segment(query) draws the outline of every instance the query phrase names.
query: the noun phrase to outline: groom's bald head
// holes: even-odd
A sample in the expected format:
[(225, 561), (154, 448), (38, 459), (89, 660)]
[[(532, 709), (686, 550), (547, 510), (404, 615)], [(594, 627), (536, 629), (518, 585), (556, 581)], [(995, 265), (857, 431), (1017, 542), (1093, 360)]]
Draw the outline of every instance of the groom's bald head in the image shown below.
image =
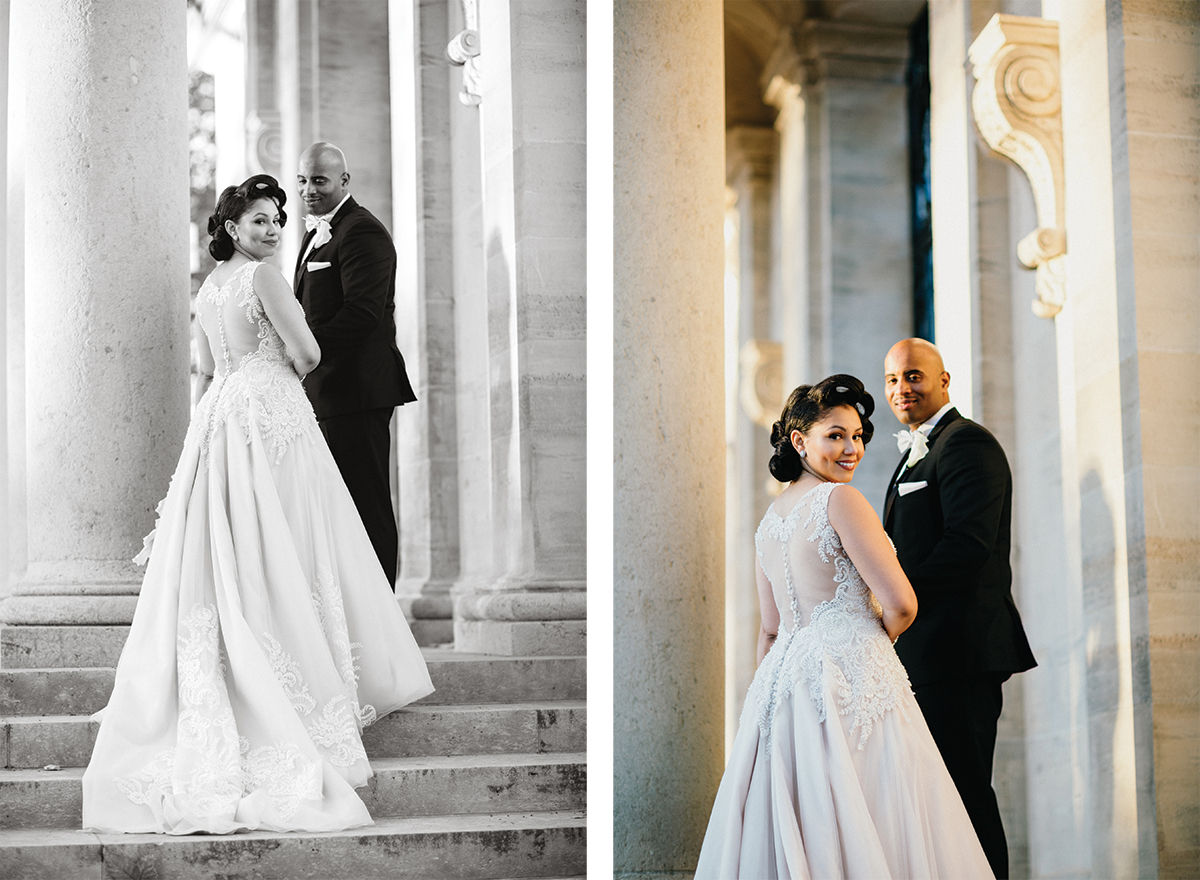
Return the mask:
[(337, 146), (327, 142), (317, 142), (308, 147), (300, 156), (297, 173), (297, 182), (300, 195), (311, 214), (320, 215), (330, 213), (342, 200), (348, 191), (350, 176), (344, 154)]

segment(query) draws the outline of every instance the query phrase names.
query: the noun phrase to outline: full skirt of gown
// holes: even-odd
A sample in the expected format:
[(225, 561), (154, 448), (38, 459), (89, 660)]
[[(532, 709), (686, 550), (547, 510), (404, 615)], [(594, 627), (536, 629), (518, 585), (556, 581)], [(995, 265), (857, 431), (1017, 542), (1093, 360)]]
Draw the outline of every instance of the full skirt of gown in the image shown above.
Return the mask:
[[(903, 667), (880, 621), (878, 606), (828, 523), (826, 508), (833, 483), (811, 491), (787, 519), (769, 513), (756, 538), (768, 577), (773, 573), (781, 608), (803, 608), (796, 582), (812, 584), (824, 570), (830, 581), (806, 626), (782, 628), (752, 680), (726, 769), (717, 793), (695, 875), (698, 880), (842, 880), (974, 880), (994, 877), (961, 799), (916, 702)], [(791, 547), (790, 565), (771, 565), (780, 547)]]
[[(746, 718), (740, 724), (714, 806), (695, 878), (765, 878), (886, 880), (892, 878), (971, 880), (993, 876), (961, 799), (911, 693), (875, 723), (865, 743), (850, 717), (833, 710), (822, 720), (807, 687), (798, 687), (776, 707), (769, 738), (762, 735), (756, 717)], [(837, 706), (842, 682), (831, 667), (822, 684), (826, 706)]]
[(197, 408), (148, 548), (148, 562), (140, 597), (83, 784), (83, 825), (88, 831), (226, 833), (247, 829), (329, 831), (372, 824), (367, 809), (354, 790), (373, 775), (360, 737), (364, 725), (433, 691), (426, 664), (398, 605), (294, 372), (278, 357), (278, 337), (264, 330), (263, 354), (273, 341), (277, 356), (247, 357), (238, 371), (217, 378)]

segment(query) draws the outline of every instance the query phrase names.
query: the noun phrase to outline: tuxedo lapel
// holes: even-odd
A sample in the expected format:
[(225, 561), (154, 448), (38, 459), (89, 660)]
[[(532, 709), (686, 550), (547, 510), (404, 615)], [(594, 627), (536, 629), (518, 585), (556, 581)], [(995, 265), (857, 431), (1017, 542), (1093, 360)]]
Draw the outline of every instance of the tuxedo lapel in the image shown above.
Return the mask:
[[(908, 457), (908, 453), (904, 453), (892, 476), (886, 497), (883, 521), (886, 527), (889, 523), (893, 506), (898, 493), (897, 486), (905, 469), (905, 463)], [(952, 408), (946, 412), (933, 429), (927, 439), (929, 453), (923, 461), (928, 461), (936, 458), (934, 447), (937, 439), (940, 434), (947, 426), (961, 417), (956, 408)]]
[(300, 288), (305, 261), (304, 257), (309, 244), (315, 234), (316, 229), (307, 231), (302, 240), (297, 258), (294, 274), (294, 293), (298, 299), (301, 294)]
[(931, 449), (940, 433), (949, 425), (961, 417), (956, 408), (950, 408), (943, 416), (931, 432), (928, 441), (929, 445)]
[(885, 498), (885, 506), (883, 520), (885, 528), (889, 521), (892, 508), (896, 495), (896, 486), (908, 456), (908, 452), (904, 452), (889, 482), (887, 492)]

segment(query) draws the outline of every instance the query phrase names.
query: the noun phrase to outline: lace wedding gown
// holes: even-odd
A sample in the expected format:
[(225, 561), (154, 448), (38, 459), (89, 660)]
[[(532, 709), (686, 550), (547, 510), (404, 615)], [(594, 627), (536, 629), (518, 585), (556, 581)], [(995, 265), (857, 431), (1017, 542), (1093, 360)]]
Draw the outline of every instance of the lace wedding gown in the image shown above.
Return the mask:
[(993, 876), (960, 798), (915, 701), (904, 670), (883, 627), (880, 608), (850, 560), (827, 516), (829, 497), (840, 483), (822, 483), (805, 494), (784, 518), (769, 508), (756, 533), (757, 555), (770, 582), (782, 618), (777, 640), (759, 667), (749, 689), (731, 755), (714, 803), (695, 878), (790, 878), (883, 880), (887, 878), (989, 878)]
[(363, 725), (433, 691), (424, 660), (389, 586), (279, 337), (252, 287), (257, 262), (237, 268), (223, 286), (206, 279), (197, 296), (198, 317), (216, 359), (215, 379), (197, 407), (147, 551), (148, 563), (138, 605), (83, 785), (83, 826), (95, 831), (190, 833), (225, 833), (246, 829), (330, 831), (373, 822), (355, 790), (372, 776), (360, 735)]

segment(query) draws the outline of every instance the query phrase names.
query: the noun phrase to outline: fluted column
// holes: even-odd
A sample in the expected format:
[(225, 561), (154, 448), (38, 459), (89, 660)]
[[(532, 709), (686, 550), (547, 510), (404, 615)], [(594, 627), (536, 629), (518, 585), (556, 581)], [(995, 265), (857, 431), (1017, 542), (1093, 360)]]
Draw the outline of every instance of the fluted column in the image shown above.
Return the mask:
[(614, 661), (614, 867), (617, 875), (691, 876), (723, 766), (725, 509), (723, 221), (725, 205), (722, 4), (701, 0), (622, 0), (614, 5), (614, 233)]
[(489, 412), (469, 441), (489, 444), (489, 484), (476, 493), (474, 503), (490, 503), (494, 578), (455, 600), (455, 646), (460, 650), (504, 654), (583, 654), (585, 646), (586, 458), (585, 401), (585, 4), (580, 0), (495, 0), (479, 5), (480, 117), (483, 189), (482, 218), (486, 257)]
[(22, 6), (12, 44), (39, 73), (26, 81), (25, 243), (28, 565), (25, 579), (2, 606), (8, 624), (128, 623), (136, 601), (142, 571), (129, 561), (140, 549), (179, 453), (188, 416), (188, 260), (186, 22), (184, 5), (99, 3), (82, 0), (44, 0)]

